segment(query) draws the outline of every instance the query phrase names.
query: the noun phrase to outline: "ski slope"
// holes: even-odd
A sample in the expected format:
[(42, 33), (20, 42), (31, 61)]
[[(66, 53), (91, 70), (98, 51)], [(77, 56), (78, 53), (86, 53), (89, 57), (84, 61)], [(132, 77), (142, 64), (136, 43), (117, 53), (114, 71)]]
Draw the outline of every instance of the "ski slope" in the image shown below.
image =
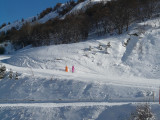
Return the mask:
[[(116, 35), (108, 37), (95, 38), (91, 38), (84, 42), (68, 44), (38, 47), (36, 48), (28, 47), (12, 53), (11, 55), (6, 55), (0, 56), (0, 62), (7, 67), (7, 72), (11, 69), (19, 74), (19, 80), (9, 79), (7, 75), (4, 79), (0, 80), (0, 115), (2, 120), (7, 120), (12, 118), (17, 119), (27, 119), (42, 120), (46, 118), (49, 120), (54, 119), (70, 119), (68, 120), (76, 119), (80, 120), (85, 119), (93, 119), (102, 120), (107, 118), (115, 120), (120, 119), (127, 119), (131, 112), (135, 110), (135, 105), (130, 103), (136, 103), (149, 101), (151, 102), (155, 101), (158, 102), (158, 96), (160, 81), (160, 61), (159, 63), (160, 56), (159, 52), (160, 48), (160, 24), (158, 19), (154, 19), (145, 22), (137, 24), (130, 28), (130, 32), (122, 35)], [(154, 111), (158, 118), (160, 117), (158, 112), (159, 108), (158, 103), (151, 103)], [(75, 73), (70, 72), (73, 64), (75, 67)], [(66, 64), (69, 68), (69, 72), (65, 72), (65, 68)], [(130, 37), (130, 40), (125, 48), (124, 44)], [(110, 42), (111, 47), (106, 49), (108, 42)], [(131, 34), (137, 33), (140, 36), (131, 35)], [(91, 46), (91, 50), (89, 50), (89, 46)], [(99, 47), (101, 45), (101, 50)]]

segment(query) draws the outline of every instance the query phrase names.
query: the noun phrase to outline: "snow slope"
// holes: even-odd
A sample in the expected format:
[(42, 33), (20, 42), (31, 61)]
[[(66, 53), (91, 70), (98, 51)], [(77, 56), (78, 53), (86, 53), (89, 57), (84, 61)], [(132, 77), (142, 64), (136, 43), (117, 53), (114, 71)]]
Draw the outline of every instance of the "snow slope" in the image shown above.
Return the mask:
[[(109, 104), (111, 103), (100, 103), (96, 104), (92, 103), (85, 103), (87, 104), (81, 103), (72, 103), (69, 105), (63, 104), (59, 103), (61, 104), (10, 104), (10, 106), (5, 104), (1, 104), (0, 115), (0, 119), (3, 120), (13, 119), (24, 120), (30, 120), (28, 119), (37, 120), (54, 120), (52, 119), (61, 120), (87, 120), (123, 120), (128, 119), (130, 118), (130, 114), (135, 111), (135, 106), (138, 104), (119, 103), (113, 104), (115, 103)], [(152, 110), (155, 114), (157, 120), (160, 116), (159, 111), (160, 110), (158, 104), (153, 104), (152, 106)]]
[[(134, 108), (132, 105), (129, 105), (121, 104), (121, 107), (118, 109), (121, 110), (125, 110), (123, 114), (124, 116), (120, 116), (122, 115), (118, 112), (114, 112), (116, 113), (112, 112), (120, 106), (118, 104), (117, 104), (110, 106), (111, 105), (106, 106), (94, 105), (89, 106), (86, 104), (88, 106), (76, 106), (76, 103), (73, 103), (72, 106), (60, 107), (53, 107), (56, 105), (50, 104), (44, 105), (46, 104), (41, 105), (41, 107), (35, 107), (35, 105), (32, 105), (28, 107), (28, 104), (27, 107), (23, 105), (18, 105), (14, 107), (3, 107), (0, 111), (0, 119), (2, 120), (11, 119), (26, 120), (30, 119), (37, 120), (45, 120), (43, 119), (50, 120), (54, 119), (59, 120), (83, 120), (93, 120), (97, 119), (98, 120), (102, 120), (106, 118), (108, 119), (117, 120), (118, 117), (122, 119), (125, 118), (129, 117), (129, 112), (130, 112), (135, 109)], [(1, 105), (4, 106), (6, 105)], [(15, 105), (10, 105), (13, 106)], [(110, 112), (107, 112), (108, 111)]]
[[(115, 120), (118, 119), (124, 119), (128, 118), (131, 111), (135, 110), (135, 106), (129, 103), (135, 102), (140, 103), (138, 102), (154, 101), (158, 102), (158, 93), (160, 82), (159, 76), (160, 64), (159, 60), (160, 56), (159, 52), (160, 48), (159, 37), (160, 39), (160, 25), (158, 19), (154, 19), (146, 22), (137, 24), (131, 28), (129, 35), (127, 33), (119, 36), (115, 36), (89, 39), (88, 41), (84, 42), (69, 44), (46, 46), (34, 48), (31, 47), (14, 52), (11, 56), (7, 55), (0, 56), (1, 63), (7, 67), (7, 71), (11, 69), (19, 74), (19, 80), (9, 79), (7, 75), (4, 79), (0, 80), (0, 103), (0, 117), (5, 120), (13, 118), (16, 119), (41, 119), (46, 118), (49, 120), (54, 118), (57, 119), (93, 119), (102, 120), (106, 118)], [(152, 103), (153, 109), (158, 118), (160, 117), (158, 111), (159, 109), (157, 103)], [(75, 67), (75, 74), (70, 71), (67, 74), (64, 69), (67, 64), (70, 70), (73, 64)], [(106, 50), (107, 43), (110, 42), (111, 47)], [(126, 47), (123, 45), (130, 37), (130, 39)], [(46, 105), (51, 107), (48, 112)], [(131, 35), (131, 34), (137, 33), (140, 36)], [(101, 43), (102, 49), (98, 49)], [(12, 105), (6, 103), (16, 103)], [(19, 107), (18, 103), (23, 103)], [(89, 50), (89, 46), (91, 46), (91, 51)], [(54, 103), (58, 103), (57, 107)], [(120, 112), (125, 110), (128, 112)]]
[(26, 22), (30, 22), (31, 23), (33, 18), (35, 17), (31, 17), (27, 19), (22, 22), (23, 21), (15, 21), (15, 22), (5, 26), (4, 27), (0, 29), (0, 33), (1, 32), (3, 31), (6, 32), (14, 27), (17, 29), (20, 29), (24, 23), (25, 25)]

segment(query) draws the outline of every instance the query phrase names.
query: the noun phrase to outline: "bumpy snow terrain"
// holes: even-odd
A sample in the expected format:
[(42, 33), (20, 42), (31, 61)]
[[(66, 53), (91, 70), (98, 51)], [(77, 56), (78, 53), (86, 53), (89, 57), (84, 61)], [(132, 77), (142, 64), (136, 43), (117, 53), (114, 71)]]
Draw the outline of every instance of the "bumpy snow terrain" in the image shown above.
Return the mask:
[[(11, 119), (26, 120), (30, 119), (37, 120), (43, 120), (45, 119), (50, 120), (54, 119), (59, 120), (63, 119), (72, 120), (74, 119), (79, 120), (97, 119), (95, 120), (121, 120), (128, 119), (130, 115), (135, 109), (136, 105), (142, 102), (151, 102), (152, 109), (157, 118), (160, 118), (158, 100), (160, 81), (160, 39), (160, 24), (159, 19), (156, 19), (137, 24), (130, 28), (130, 32), (122, 35), (98, 38), (92, 38), (85, 42), (69, 44), (47, 46), (34, 48), (30, 47), (27, 47), (15, 52), (10, 55), (6, 55), (0, 56), (0, 62), (7, 67), (8, 73), (11, 68), (15, 74), (17, 71), (19, 80), (11, 79), (7, 76), (3, 79), (0, 80), (0, 120), (6, 120)], [(75, 68), (75, 72), (71, 73), (71, 68), (74, 64)], [(69, 66), (69, 72), (65, 72), (65, 67)], [(107, 47), (110, 41), (111, 46)], [(128, 39), (127, 46), (125, 44)]]

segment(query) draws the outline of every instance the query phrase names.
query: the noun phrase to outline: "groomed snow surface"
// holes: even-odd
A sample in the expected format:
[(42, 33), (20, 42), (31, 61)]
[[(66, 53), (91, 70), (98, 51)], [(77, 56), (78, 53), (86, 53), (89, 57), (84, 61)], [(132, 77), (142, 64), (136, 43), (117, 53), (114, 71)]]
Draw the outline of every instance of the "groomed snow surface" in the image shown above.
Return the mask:
[[(135, 111), (136, 105), (142, 102), (151, 102), (152, 109), (158, 120), (160, 117), (160, 106), (158, 103), (158, 94), (160, 83), (160, 39), (160, 28), (158, 18), (144, 23), (137, 24), (130, 28), (131, 29), (129, 34), (137, 33), (139, 36), (125, 34), (121, 35), (99, 38), (89, 39), (88, 41), (84, 42), (69, 44), (47, 46), (34, 48), (30, 47), (22, 49), (10, 55), (6, 55), (0, 56), (1, 63), (7, 67), (8, 72), (11, 68), (14, 73), (18, 72), (19, 80), (11, 79), (7, 76), (4, 79), (0, 80), (0, 119), (3, 120), (45, 120), (90, 120), (123, 120), (128, 119), (131, 113)], [(75, 67), (75, 73), (70, 72), (73, 64)], [(65, 68), (66, 64), (69, 68), (69, 73), (65, 72)], [(123, 44), (130, 38), (127, 47)], [(111, 46), (106, 50), (107, 43), (110, 42)], [(101, 50), (99, 47), (101, 44)]]

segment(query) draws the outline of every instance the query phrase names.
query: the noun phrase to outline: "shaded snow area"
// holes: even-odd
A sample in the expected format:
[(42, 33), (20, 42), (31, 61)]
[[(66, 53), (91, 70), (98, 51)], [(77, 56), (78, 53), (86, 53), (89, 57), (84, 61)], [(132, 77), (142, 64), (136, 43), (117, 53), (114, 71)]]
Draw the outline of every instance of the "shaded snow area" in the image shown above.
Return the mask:
[[(109, 102), (141, 102), (146, 101), (153, 98), (153, 91), (156, 91), (156, 88), (152, 88), (148, 89), (147, 87), (139, 86), (143, 88), (135, 87), (130, 86), (132, 85), (124, 85), (113, 83), (109, 83), (103, 84), (99, 83), (85, 82), (77, 81), (76, 78), (72, 78), (71, 80), (67, 79), (66, 80), (60, 76), (50, 76), (48, 73), (48, 78), (38, 77), (28, 76), (27, 78), (27, 73), (23, 74), (25, 75), (21, 75), (18, 81), (9, 79), (5, 79), (1, 81), (0, 82), (1, 85), (0, 90), (1, 97), (0, 101), (16, 102), (20, 101), (21, 102), (28, 102), (32, 101), (39, 102), (45, 102), (49, 101), (54, 102), (81, 102), (85, 101), (90, 102), (90, 101), (99, 102), (104, 102), (102, 101)], [(84, 78), (86, 81), (90, 78)], [(158, 101), (158, 98), (155, 99)], [(95, 81), (93, 78), (93, 82)]]
[[(84, 104), (78, 103), (80, 104), (75, 103), (66, 105), (65, 107), (61, 103), (57, 104), (12, 104), (9, 106), (8, 106), (4, 104), (0, 105), (2, 107), (0, 110), (0, 119), (3, 120), (13, 119), (24, 120), (54, 120), (52, 119), (59, 120), (105, 120), (127, 120), (130, 118), (130, 114), (134, 112), (136, 108), (135, 109), (135, 104), (129, 104), (125, 103), (117, 104), (107, 104), (109, 105), (104, 104), (100, 104), (100, 105), (92, 103), (88, 105), (86, 102), (86, 104), (82, 103)], [(158, 104), (154, 104), (153, 106), (152, 104), (152, 110), (158, 118), (160, 117), (159, 110), (160, 110), (160, 106)]]
[[(11, 119), (22, 120), (29, 120), (27, 119), (36, 120), (54, 120), (52, 119), (61, 120), (107, 120), (123, 120), (128, 119), (130, 115), (135, 109), (137, 104), (143, 102), (150, 102), (153, 112), (156, 116), (157, 120), (160, 119), (160, 108), (158, 104), (160, 80), (160, 53), (159, 55), (160, 47), (160, 22), (156, 19), (137, 24), (130, 28), (130, 32), (122, 35), (90, 39), (88, 41), (84, 42), (69, 44), (46, 46), (33, 48), (30, 46), (14, 52), (10, 55), (6, 55), (0, 56), (0, 62), (6, 66), (8, 72), (5, 78), (0, 80), (0, 120), (7, 120)], [(8, 78), (10, 69), (12, 69), (15, 77), (15, 72), (18, 72), (18, 80)], [(65, 72), (65, 68), (67, 65), (69, 69), (69, 72)], [(75, 70), (74, 74), (71, 71), (74, 64)]]
[(5, 49), (5, 53), (3, 54), (10, 54), (14, 52), (15, 50), (12, 44), (13, 43), (7, 42), (2, 42), (4, 43), (0, 43), (0, 47), (6, 48)]

